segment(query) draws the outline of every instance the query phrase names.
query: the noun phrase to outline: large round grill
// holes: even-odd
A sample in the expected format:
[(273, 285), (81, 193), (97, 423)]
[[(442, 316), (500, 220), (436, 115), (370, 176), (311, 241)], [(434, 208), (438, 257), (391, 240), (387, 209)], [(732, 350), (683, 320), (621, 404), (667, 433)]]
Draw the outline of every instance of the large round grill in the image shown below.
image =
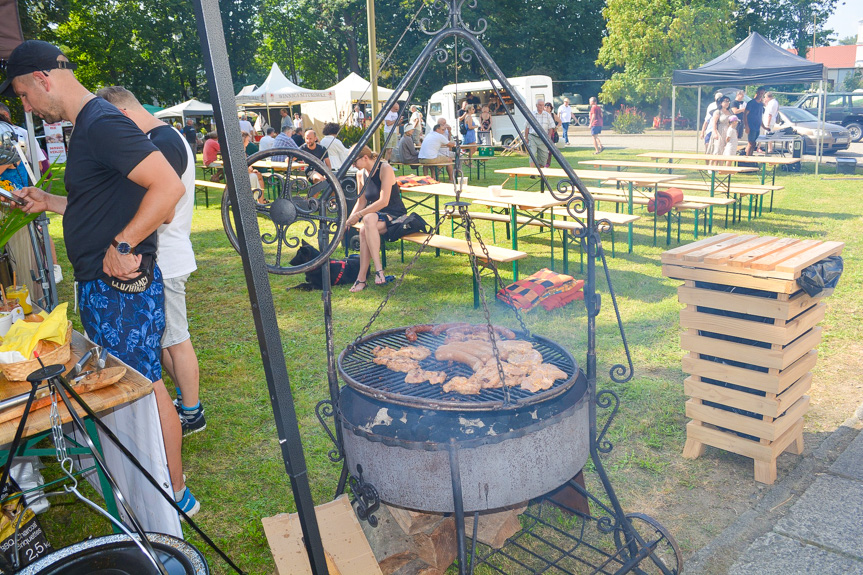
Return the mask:
[(470, 377), (473, 372), (465, 364), (437, 361), (434, 357), (435, 349), (444, 344), (445, 334), (435, 335), (430, 332), (419, 333), (417, 342), (412, 343), (407, 340), (404, 327), (370, 334), (342, 352), (338, 360), (339, 371), (347, 384), (361, 393), (404, 406), (443, 410), (474, 411), (498, 409), (510, 409), (548, 400), (563, 393), (574, 384), (578, 370), (574, 358), (565, 349), (548, 339), (535, 335), (528, 338), (517, 332), (518, 339), (532, 342), (534, 349), (542, 354), (543, 362), (553, 364), (568, 375), (567, 379), (556, 380), (551, 388), (535, 393), (524, 390), (517, 386), (509, 387), (510, 403), (506, 403), (504, 389), (484, 389), (477, 395), (466, 395), (454, 392), (444, 393), (441, 385), (405, 383), (405, 373), (392, 371), (386, 367), (374, 363), (373, 349), (378, 345), (398, 349), (407, 345), (422, 345), (433, 351), (430, 357), (419, 363), (423, 370), (447, 372), (447, 379), (456, 376)]

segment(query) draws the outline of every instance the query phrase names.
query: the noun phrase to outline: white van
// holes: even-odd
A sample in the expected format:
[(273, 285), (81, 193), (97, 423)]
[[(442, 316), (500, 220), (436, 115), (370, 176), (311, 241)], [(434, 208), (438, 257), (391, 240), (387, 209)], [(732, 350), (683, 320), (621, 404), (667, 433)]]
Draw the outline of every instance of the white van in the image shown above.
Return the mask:
[[(537, 99), (552, 101), (552, 80), (549, 76), (535, 75), (531, 76), (507, 78), (517, 93), (511, 96), (505, 93), (499, 83), (495, 83), (504, 98), (503, 105), (512, 112), (517, 127), (514, 127), (509, 117), (502, 111), (492, 115), (491, 133), (494, 145), (508, 145), (524, 130), (525, 118), (513, 103), (511, 97), (520, 97), (528, 109), (533, 110)], [(458, 133), (457, 111), (468, 93), (480, 99), (480, 105), (473, 117), (475, 124), (479, 125), (480, 108), (497, 99), (490, 81), (480, 81), (447, 85), (440, 91), (433, 94), (429, 101), (426, 117), (427, 121), (427, 132), (430, 132), (440, 117), (444, 117), (453, 129), (455, 137)]]

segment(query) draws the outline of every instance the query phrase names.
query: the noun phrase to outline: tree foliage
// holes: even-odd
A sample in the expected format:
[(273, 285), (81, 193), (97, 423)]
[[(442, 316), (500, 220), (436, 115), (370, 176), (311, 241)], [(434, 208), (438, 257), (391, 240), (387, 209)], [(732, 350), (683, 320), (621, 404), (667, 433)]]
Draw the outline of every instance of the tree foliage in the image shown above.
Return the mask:
[(674, 69), (697, 67), (728, 49), (734, 43), (732, 6), (724, 0), (708, 0), (688, 2), (681, 0), (609, 0), (603, 13), (607, 21), (606, 32), (598, 58), (598, 63), (612, 71), (611, 78), (602, 85), (602, 98), (607, 101), (626, 99), (655, 103), (671, 95), (670, 75)]
[(812, 47), (814, 34), (818, 46), (829, 45), (834, 35), (834, 31), (823, 26), (835, 10), (838, 0), (772, 0), (768, 2), (761, 0), (737, 0), (738, 28), (738, 37), (742, 39), (747, 35), (749, 30), (756, 31), (777, 44), (795, 48), (798, 54), (803, 55)]

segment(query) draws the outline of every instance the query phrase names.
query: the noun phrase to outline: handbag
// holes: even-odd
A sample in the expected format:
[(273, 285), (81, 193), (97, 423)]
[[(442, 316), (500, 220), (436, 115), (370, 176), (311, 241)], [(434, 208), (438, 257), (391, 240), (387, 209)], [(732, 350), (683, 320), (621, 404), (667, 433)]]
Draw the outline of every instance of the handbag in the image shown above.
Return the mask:
[(386, 234), (386, 241), (390, 242), (395, 241), (407, 235), (415, 233), (428, 233), (433, 230), (422, 217), (414, 213), (409, 213), (394, 219), (388, 224)]

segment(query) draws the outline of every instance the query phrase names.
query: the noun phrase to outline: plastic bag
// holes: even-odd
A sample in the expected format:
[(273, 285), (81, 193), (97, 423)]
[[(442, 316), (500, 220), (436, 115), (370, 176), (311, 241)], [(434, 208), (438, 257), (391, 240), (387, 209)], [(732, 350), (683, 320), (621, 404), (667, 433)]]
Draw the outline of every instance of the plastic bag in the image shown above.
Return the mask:
[(44, 485), (44, 479), (39, 470), (44, 468), (38, 455), (28, 457), (16, 457), (13, 462), (10, 472), (12, 477), (23, 492), (27, 492), (27, 500), (32, 511), (36, 514), (40, 514), (48, 510), (50, 506), (48, 499), (44, 493), (44, 489), (37, 489)]
[(802, 271), (800, 277), (796, 280), (798, 285), (811, 297), (819, 296), (824, 297), (831, 295), (843, 272), (844, 268), (844, 263), (841, 256), (835, 255), (827, 258), (809, 266)]

